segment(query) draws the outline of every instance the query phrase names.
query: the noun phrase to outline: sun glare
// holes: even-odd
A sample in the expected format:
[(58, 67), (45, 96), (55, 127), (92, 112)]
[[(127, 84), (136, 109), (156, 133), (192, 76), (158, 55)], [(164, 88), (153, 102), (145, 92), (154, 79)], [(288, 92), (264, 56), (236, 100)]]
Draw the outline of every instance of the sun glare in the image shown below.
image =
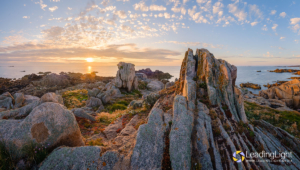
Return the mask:
[(86, 58), (86, 61), (89, 62), (93, 62), (95, 60), (92, 58)]

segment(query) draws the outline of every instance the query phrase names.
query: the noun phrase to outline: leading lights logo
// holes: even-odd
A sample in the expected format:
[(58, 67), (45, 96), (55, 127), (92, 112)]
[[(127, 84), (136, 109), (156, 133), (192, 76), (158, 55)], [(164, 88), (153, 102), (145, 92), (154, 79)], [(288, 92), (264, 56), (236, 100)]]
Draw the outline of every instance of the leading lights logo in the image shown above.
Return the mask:
[[(234, 161), (239, 163), (243, 161), (244, 161), (245, 157), (245, 154), (241, 151), (237, 151), (233, 153), (233, 159)], [(237, 159), (237, 155), (241, 156), (240, 157), (240, 159)]]

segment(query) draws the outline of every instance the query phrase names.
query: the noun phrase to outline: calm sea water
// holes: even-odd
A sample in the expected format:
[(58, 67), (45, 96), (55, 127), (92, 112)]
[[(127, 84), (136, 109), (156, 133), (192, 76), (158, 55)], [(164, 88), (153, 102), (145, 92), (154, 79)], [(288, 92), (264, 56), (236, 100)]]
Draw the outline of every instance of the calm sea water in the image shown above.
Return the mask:
[[(72, 72), (89, 73), (93, 71), (98, 71), (97, 75), (102, 76), (115, 76), (117, 71), (117, 66), (102, 66), (83, 64), (67, 64), (45, 65), (41, 65), (33, 64), (35, 65), (19, 66), (10, 67), (6, 66), (0, 66), (0, 77), (11, 78), (20, 78), (27, 74), (50, 71), (53, 73), (60, 73), (61, 71), (68, 72)], [(274, 70), (278, 68), (285, 68), (285, 67), (271, 66), (238, 66), (238, 74), (236, 82), (236, 85), (243, 83), (249, 82), (261, 85), (262, 89), (268, 89), (262, 86), (268, 83), (273, 83), (279, 80), (283, 81), (284, 80), (291, 80), (287, 78), (294, 76), (295, 77), (297, 76), (290, 73), (272, 73), (267, 70)], [(151, 70), (160, 70), (164, 72), (168, 72), (175, 77), (170, 80), (174, 81), (176, 77), (179, 78), (180, 66), (135, 66), (136, 70), (148, 68), (151, 68)], [(259, 90), (248, 89), (257, 94)], [(300, 69), (300, 68), (296, 67), (286, 67), (286, 68), (296, 69)], [(24, 70), (26, 72), (20, 72)], [(257, 72), (259, 70), (262, 72)]]

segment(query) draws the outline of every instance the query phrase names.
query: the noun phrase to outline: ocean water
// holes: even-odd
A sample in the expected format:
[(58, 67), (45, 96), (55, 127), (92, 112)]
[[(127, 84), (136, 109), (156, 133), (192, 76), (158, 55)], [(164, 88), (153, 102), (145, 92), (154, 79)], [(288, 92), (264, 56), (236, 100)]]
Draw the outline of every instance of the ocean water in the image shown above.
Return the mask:
[[(6, 66), (0, 66), (0, 77), (9, 78), (20, 78), (27, 74), (50, 71), (53, 73), (60, 73), (61, 71), (68, 72), (72, 72), (89, 73), (93, 71), (98, 71), (97, 75), (102, 76), (116, 76), (117, 70), (118, 70), (117, 66), (98, 66), (94, 64), (71, 64), (41, 65), (34, 64), (32, 65), (27, 65), (25, 66), (21, 65), (12, 67)], [(268, 66), (237, 66), (238, 70), (237, 75), (236, 85), (240, 86), (240, 83), (244, 83), (249, 82), (261, 85), (262, 89), (268, 89), (262, 85), (271, 84), (278, 80), (283, 81), (287, 81), (291, 80), (290, 77), (297, 77), (297, 75), (293, 75), (290, 73), (276, 73), (268, 72), (268, 70), (274, 70), (278, 68), (281, 69), (285, 68), (296, 69), (300, 69), (299, 67), (290, 67)], [(164, 72), (167, 72), (174, 76), (171, 80), (172, 81), (179, 77), (180, 70), (180, 66), (135, 66), (136, 70), (142, 69), (149, 68), (154, 71), (156, 70), (160, 70)], [(248, 89), (256, 94), (261, 90)], [(26, 72), (20, 72), (24, 70)], [(257, 72), (259, 70), (262, 72)]]

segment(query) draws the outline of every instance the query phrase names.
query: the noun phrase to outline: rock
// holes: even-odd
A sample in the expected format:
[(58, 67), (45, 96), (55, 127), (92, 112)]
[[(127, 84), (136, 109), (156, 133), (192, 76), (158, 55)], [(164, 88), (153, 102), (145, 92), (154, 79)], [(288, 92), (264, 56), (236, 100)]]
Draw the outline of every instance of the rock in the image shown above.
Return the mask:
[(92, 107), (93, 108), (97, 107), (97, 108), (103, 105), (101, 100), (97, 98), (93, 97), (91, 97), (87, 100), (86, 105), (88, 107)]
[(147, 75), (143, 73), (135, 73), (135, 76), (138, 77), (139, 80), (143, 80), (147, 79)]
[(70, 146), (80, 146), (84, 145), (79, 127), (73, 114), (63, 106), (57, 103), (48, 102), (42, 104), (35, 108), (33, 110), (24, 120), (0, 120), (0, 128), (1, 140), (5, 139), (4, 141), (10, 152), (17, 159), (21, 158), (26, 155), (28, 150), (24, 149), (28, 144), (39, 145), (47, 145), (51, 148), (63, 145)]
[(132, 107), (133, 109), (140, 108), (143, 106), (143, 102), (145, 101), (142, 100), (135, 100), (131, 101), (128, 107)]
[(135, 79), (135, 69), (133, 64), (129, 63), (120, 62), (118, 65), (119, 70), (118, 71), (116, 76), (115, 83), (116, 87), (120, 88), (124, 88), (128, 90), (129, 92), (134, 89), (137, 89), (138, 81), (136, 77)]
[(32, 110), (36, 107), (41, 104), (40, 101), (35, 101), (21, 108), (18, 108), (13, 110), (9, 110), (1, 112), (0, 113), (0, 119), (17, 119), (24, 118), (29, 115)]
[(24, 104), (25, 98), (23, 93), (15, 93), (13, 97), (14, 97), (15, 103), (14, 108), (19, 108), (20, 107)]
[(34, 85), (39, 86), (44, 86), (48, 87), (55, 86), (59, 86), (66, 87), (70, 85), (70, 83), (67, 76), (63, 75), (59, 75), (54, 73), (47, 75), (42, 78), (42, 80), (34, 82), (33, 81)]
[(266, 99), (277, 99), (283, 101), (288, 107), (296, 109), (300, 108), (300, 80), (296, 79), (295, 79), (288, 82), (284, 83), (279, 86), (274, 86), (266, 90), (261, 90), (258, 95)]
[(47, 93), (42, 96), (41, 99), (41, 103), (50, 102), (58, 103), (63, 105), (64, 104), (63, 99), (61, 96), (51, 92), (52, 93)]
[(24, 99), (25, 97), (24, 101), (24, 105), (27, 105), (36, 101), (39, 101), (41, 99), (39, 97), (28, 95), (24, 95)]
[(104, 104), (110, 103), (111, 100), (116, 98), (121, 97), (123, 96), (120, 91), (119, 89), (114, 86), (111, 86), (108, 90), (102, 93), (99, 93), (97, 96), (97, 98), (101, 99)]
[(145, 68), (147, 69), (144, 69), (136, 71), (136, 75), (138, 73), (142, 73), (146, 75), (148, 78), (161, 80), (164, 79), (171, 79), (169, 78), (174, 77), (168, 73), (165, 73), (159, 70), (155, 70), (154, 72), (149, 68)]
[(261, 89), (261, 86), (257, 84), (246, 82), (248, 83), (242, 83), (241, 82), (240, 87), (244, 88), (245, 87), (255, 89)]
[(75, 116), (75, 117), (88, 119), (88, 120), (92, 121), (96, 121), (96, 119), (92, 116), (86, 113), (83, 109), (79, 108), (74, 108), (76, 109), (72, 109), (72, 111)]
[(175, 85), (175, 83), (173, 82), (169, 82), (167, 83), (166, 83), (165, 87), (166, 89)]
[(97, 88), (93, 88), (92, 90), (88, 90), (88, 96), (91, 97), (95, 97), (99, 94), (100, 90)]
[(131, 157), (131, 168), (132, 170), (143, 169), (161, 169), (162, 165), (163, 156), (164, 150), (164, 134), (166, 129), (165, 128), (163, 118), (163, 114), (164, 112), (160, 109), (154, 107), (151, 111), (150, 114), (149, 118), (148, 123), (140, 126), (138, 132), (136, 139), (136, 143)]
[(106, 127), (104, 131), (103, 131), (106, 136), (108, 140), (110, 140), (116, 137), (117, 135), (117, 131), (123, 128), (122, 123), (122, 117), (118, 119), (111, 124)]
[(5, 108), (9, 110), (9, 109), (13, 108), (13, 98), (9, 92), (5, 92), (7, 93), (2, 93), (4, 94), (0, 95), (0, 108)]
[(143, 99), (145, 102), (146, 103), (152, 106), (154, 105), (157, 100), (158, 100), (160, 96), (159, 93), (155, 92), (151, 92), (153, 93), (148, 94), (150, 95), (144, 96), (143, 95)]
[(160, 81), (156, 80), (152, 80), (151, 82), (147, 84), (147, 88), (151, 91), (159, 91), (163, 89), (164, 89), (164, 84)]
[(171, 130), (169, 138), (170, 138), (170, 159), (172, 163), (172, 169), (191, 169), (191, 156), (192, 152), (191, 137), (193, 125), (193, 112), (189, 110), (188, 111), (187, 101), (185, 97), (178, 95), (177, 95), (174, 100), (174, 104), (173, 108), (174, 110)]
[(83, 147), (77, 147), (73, 148), (69, 147), (64, 147), (58, 148), (51, 153), (41, 164), (40, 170), (54, 170), (73, 169), (84, 170), (89, 169), (93, 170), (94, 169), (113, 169), (113, 168), (115, 164), (118, 160), (118, 154), (114, 152), (109, 151), (102, 154), (101, 149), (100, 147), (94, 146), (87, 146)]

